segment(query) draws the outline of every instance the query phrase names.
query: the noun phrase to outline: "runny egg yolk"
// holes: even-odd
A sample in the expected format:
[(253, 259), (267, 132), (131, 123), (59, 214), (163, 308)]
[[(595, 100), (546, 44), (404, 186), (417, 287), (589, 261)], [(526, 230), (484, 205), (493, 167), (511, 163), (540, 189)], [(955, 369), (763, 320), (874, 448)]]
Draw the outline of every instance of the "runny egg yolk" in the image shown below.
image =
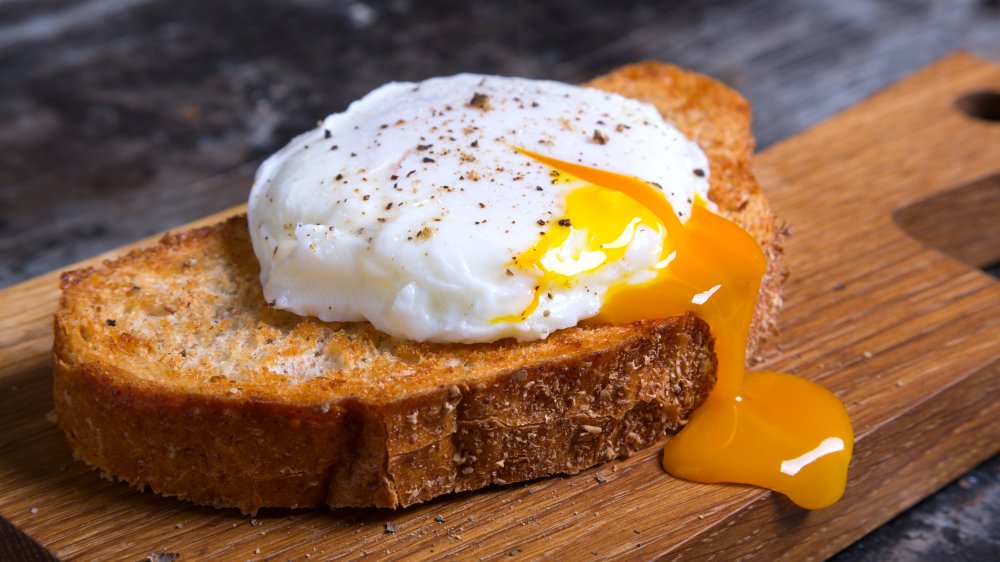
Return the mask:
[[(621, 259), (629, 247), (638, 226), (643, 225), (664, 234), (662, 226), (655, 213), (624, 193), (595, 185), (586, 185), (575, 189), (566, 196), (567, 218), (547, 223), (540, 221), (539, 227), (549, 227), (543, 231), (539, 242), (515, 259), (515, 265), (541, 272), (532, 301), (521, 314), (499, 318), (494, 321), (521, 321), (537, 310), (542, 296), (550, 288), (557, 286), (569, 287), (576, 282), (578, 275), (595, 270), (606, 263)], [(669, 262), (668, 257), (657, 266), (662, 266)]]
[(847, 412), (840, 400), (822, 386), (794, 375), (776, 372), (744, 372), (747, 336), (760, 283), (767, 261), (756, 241), (742, 228), (696, 203), (689, 220), (682, 224), (666, 199), (655, 186), (639, 179), (555, 159), (520, 148), (520, 153), (590, 185), (572, 191), (567, 198), (565, 219), (550, 223), (537, 245), (518, 257), (516, 265), (541, 272), (534, 300), (522, 316), (527, 317), (538, 305), (539, 295), (554, 283), (570, 283), (575, 275), (622, 256), (637, 225), (644, 224), (665, 233), (663, 259), (654, 278), (637, 284), (621, 284), (610, 289), (594, 322), (623, 323), (694, 313), (708, 323), (714, 336), (717, 359), (717, 383), (705, 403), (694, 412), (685, 428), (665, 445), (663, 467), (674, 476), (698, 482), (729, 482), (759, 485), (783, 493), (802, 508), (815, 509), (830, 506), (842, 496), (853, 447), (853, 432)]

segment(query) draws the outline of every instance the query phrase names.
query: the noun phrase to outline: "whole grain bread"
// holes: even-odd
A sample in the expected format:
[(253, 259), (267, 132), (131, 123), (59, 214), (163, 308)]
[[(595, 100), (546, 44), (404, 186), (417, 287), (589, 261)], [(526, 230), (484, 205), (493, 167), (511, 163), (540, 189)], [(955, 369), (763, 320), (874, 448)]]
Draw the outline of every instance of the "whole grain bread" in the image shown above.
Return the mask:
[[(325, 323), (268, 307), (263, 298), (244, 216), (213, 226), (165, 236), (158, 244), (92, 268), (66, 272), (62, 279), (63, 296), (55, 318), (54, 399), (57, 416), (77, 459), (138, 487), (216, 507), (234, 506), (249, 514), (264, 506), (407, 506), (443, 494), (581, 470), (650, 446), (678, 429), (715, 384), (715, 360), (708, 324), (691, 315), (624, 325), (582, 326), (559, 331), (543, 341), (465, 345), (410, 342), (392, 338), (363, 323)], [(708, 77), (649, 61), (625, 67), (590, 82), (592, 86), (656, 104), (664, 116), (704, 149), (711, 163), (711, 197), (723, 211), (757, 238), (770, 260), (752, 327), (751, 350), (773, 330), (784, 272), (779, 231), (752, 173), (749, 105), (739, 94)]]

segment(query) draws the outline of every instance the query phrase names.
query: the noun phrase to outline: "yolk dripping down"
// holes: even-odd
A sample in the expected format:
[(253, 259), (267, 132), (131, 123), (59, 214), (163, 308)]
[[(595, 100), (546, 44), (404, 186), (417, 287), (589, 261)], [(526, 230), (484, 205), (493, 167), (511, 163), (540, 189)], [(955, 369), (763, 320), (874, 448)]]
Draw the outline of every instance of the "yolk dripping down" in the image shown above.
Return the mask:
[[(780, 492), (805, 509), (829, 507), (843, 495), (853, 444), (853, 431), (843, 403), (822, 386), (791, 374), (772, 372), (744, 373), (746, 342), (760, 282), (767, 262), (755, 240), (740, 227), (696, 203), (690, 219), (682, 224), (666, 199), (655, 187), (639, 179), (554, 159), (527, 150), (517, 149), (529, 157), (590, 184), (572, 191), (567, 198), (565, 222), (551, 224), (537, 245), (518, 257), (517, 265), (541, 272), (537, 293), (522, 318), (538, 307), (539, 295), (555, 283), (570, 283), (574, 275), (621, 257), (639, 223), (665, 233), (663, 260), (658, 265), (659, 273), (647, 282), (614, 286), (607, 294), (596, 322), (621, 323), (693, 313), (710, 324), (718, 360), (717, 383), (706, 402), (693, 413), (687, 426), (666, 444), (662, 466), (673, 475), (693, 481), (757, 484)], [(583, 251), (573, 237), (584, 237)], [(567, 252), (564, 245), (578, 249)]]

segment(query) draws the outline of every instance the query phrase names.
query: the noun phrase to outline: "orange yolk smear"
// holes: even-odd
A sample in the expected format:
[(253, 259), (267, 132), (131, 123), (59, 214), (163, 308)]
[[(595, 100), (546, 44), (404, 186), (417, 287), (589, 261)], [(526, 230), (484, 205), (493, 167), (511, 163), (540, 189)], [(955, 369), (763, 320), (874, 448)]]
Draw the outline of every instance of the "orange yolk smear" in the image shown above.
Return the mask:
[[(709, 324), (716, 343), (717, 382), (705, 403), (693, 413), (686, 427), (666, 444), (662, 466), (672, 475), (692, 481), (754, 484), (781, 492), (802, 508), (817, 509), (834, 504), (843, 494), (853, 446), (853, 429), (842, 401), (822, 386), (794, 375), (775, 372), (744, 373), (748, 332), (767, 259), (756, 242), (745, 230), (695, 202), (690, 219), (682, 224), (659, 189), (640, 179), (570, 163), (518, 148), (518, 152), (589, 184), (568, 194), (566, 215), (572, 228), (551, 225), (538, 244), (517, 259), (518, 266), (535, 268), (541, 275), (533, 302), (521, 316), (526, 317), (538, 305), (539, 295), (554, 283), (571, 283), (573, 274), (594, 269), (607, 260), (620, 257), (618, 244), (630, 237), (639, 223), (664, 231), (665, 265), (651, 281), (613, 286), (606, 295), (600, 312), (592, 321), (617, 324), (694, 313)], [(586, 230), (586, 249), (569, 260), (554, 259), (561, 245), (578, 233), (571, 229)], [(614, 212), (602, 192), (620, 197)]]

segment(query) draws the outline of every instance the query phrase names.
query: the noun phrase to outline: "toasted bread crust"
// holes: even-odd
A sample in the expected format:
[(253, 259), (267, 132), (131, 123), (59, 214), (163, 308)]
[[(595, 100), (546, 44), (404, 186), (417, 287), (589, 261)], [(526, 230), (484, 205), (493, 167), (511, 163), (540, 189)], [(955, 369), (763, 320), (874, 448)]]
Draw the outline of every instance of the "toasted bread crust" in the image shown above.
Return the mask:
[[(365, 323), (325, 323), (269, 308), (261, 295), (258, 266), (250, 245), (244, 216), (213, 226), (164, 237), (157, 246), (132, 253), (102, 266), (63, 274), (61, 306), (55, 317), (54, 396), (57, 417), (77, 458), (137, 487), (218, 507), (234, 506), (251, 513), (264, 506), (407, 506), (441, 494), (580, 470), (645, 448), (679, 427), (715, 384), (715, 359), (708, 324), (691, 315), (619, 326), (582, 326), (560, 331), (541, 341), (467, 345), (406, 342), (389, 337)], [(590, 85), (654, 103), (668, 119), (705, 149), (711, 163), (711, 194), (720, 208), (755, 236), (770, 258), (749, 343), (754, 346), (773, 329), (784, 274), (777, 229), (750, 169), (749, 107), (737, 93), (706, 77), (656, 63), (640, 63), (594, 80)]]

